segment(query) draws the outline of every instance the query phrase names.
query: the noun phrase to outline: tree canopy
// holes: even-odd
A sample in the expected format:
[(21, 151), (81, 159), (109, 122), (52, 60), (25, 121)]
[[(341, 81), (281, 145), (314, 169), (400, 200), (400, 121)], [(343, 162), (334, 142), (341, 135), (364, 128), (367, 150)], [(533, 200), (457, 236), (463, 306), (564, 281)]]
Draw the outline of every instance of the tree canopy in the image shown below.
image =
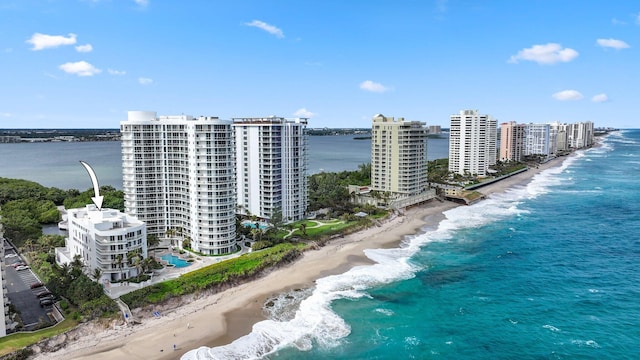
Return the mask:
[[(124, 192), (121, 190), (117, 190), (111, 186), (100, 186), (100, 195), (104, 197), (102, 207), (116, 209), (124, 212)], [(91, 198), (95, 196), (94, 190), (92, 188), (73, 196), (68, 196), (64, 201), (64, 205), (66, 209), (81, 208), (92, 203)]]
[(371, 184), (371, 163), (359, 165), (358, 170), (353, 171), (331, 172), (322, 172), (318, 174), (311, 175), (309, 178), (309, 205), (308, 209), (312, 211), (327, 207), (342, 209), (346, 209), (351, 207), (347, 185), (358, 185), (365, 186)]
[(68, 192), (54, 187), (48, 188), (41, 185), (35, 182), (26, 180), (4, 178), (0, 177), (0, 207), (9, 201), (23, 199), (49, 200), (57, 205), (61, 205)]

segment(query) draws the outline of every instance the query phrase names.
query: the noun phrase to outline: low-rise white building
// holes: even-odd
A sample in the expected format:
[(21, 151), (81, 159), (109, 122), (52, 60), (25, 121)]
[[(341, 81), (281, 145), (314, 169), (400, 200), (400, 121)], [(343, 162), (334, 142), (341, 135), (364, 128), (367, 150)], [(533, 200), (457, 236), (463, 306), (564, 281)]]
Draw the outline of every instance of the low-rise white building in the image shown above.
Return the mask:
[(95, 269), (99, 269), (102, 275), (99, 280), (103, 282), (124, 280), (138, 275), (138, 269), (130, 260), (132, 254), (138, 254), (143, 258), (147, 258), (146, 224), (136, 218), (113, 209), (99, 209), (91, 203), (84, 208), (72, 209), (67, 210), (69, 233), (66, 243), (66, 248), (56, 248), (56, 260), (58, 264), (69, 264), (78, 256), (85, 266), (87, 274), (95, 274)]

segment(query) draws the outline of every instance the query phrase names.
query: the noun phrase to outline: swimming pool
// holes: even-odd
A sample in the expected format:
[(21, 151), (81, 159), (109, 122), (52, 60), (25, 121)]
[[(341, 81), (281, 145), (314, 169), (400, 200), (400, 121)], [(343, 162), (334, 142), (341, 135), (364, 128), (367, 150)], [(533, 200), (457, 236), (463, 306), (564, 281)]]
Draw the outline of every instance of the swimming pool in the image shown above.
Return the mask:
[(185, 267), (191, 265), (189, 262), (171, 254), (166, 254), (161, 256), (161, 259), (166, 261), (170, 264), (174, 265), (176, 268), (180, 268)]
[[(253, 222), (246, 220), (242, 222), (242, 224), (243, 226), (252, 228), (256, 228), (256, 222)], [(269, 224), (268, 224), (261, 222), (257, 222), (260, 229), (265, 229), (269, 227)]]

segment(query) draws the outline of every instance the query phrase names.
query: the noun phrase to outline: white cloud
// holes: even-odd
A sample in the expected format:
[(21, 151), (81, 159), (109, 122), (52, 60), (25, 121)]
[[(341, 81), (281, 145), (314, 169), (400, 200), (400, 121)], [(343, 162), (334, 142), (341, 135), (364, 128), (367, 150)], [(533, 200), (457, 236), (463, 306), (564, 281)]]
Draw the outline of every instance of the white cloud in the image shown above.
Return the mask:
[(571, 61), (577, 57), (579, 53), (573, 49), (569, 48), (562, 48), (561, 44), (553, 43), (549, 43), (544, 45), (533, 45), (532, 47), (521, 50), (515, 55), (511, 56), (508, 62), (511, 63), (518, 63), (520, 60), (536, 62), (540, 64), (553, 64), (559, 62), (567, 62)]
[(551, 96), (557, 100), (564, 101), (581, 100), (584, 96), (579, 92), (575, 90), (563, 90), (565, 91), (556, 92)]
[(10, 53), (13, 52), (13, 48), (5, 48), (3, 51), (6, 53)]
[(96, 68), (91, 64), (85, 61), (80, 61), (76, 62), (70, 62), (60, 65), (59, 68), (63, 71), (67, 73), (76, 75), (81, 76), (92, 76), (100, 73), (102, 70)]
[(636, 15), (636, 24), (640, 25), (640, 13)]
[(7, 112), (3, 113), (0, 113), (0, 116), (5, 117), (12, 117), (12, 114)]
[(618, 19), (617, 18), (613, 18), (611, 21), (613, 25), (626, 25), (626, 22)]
[(134, 0), (134, 2), (138, 5), (142, 7), (145, 7), (149, 5), (149, 0)]
[(139, 77), (138, 80), (139, 84), (144, 85), (149, 85), (153, 83), (153, 80), (149, 78)]
[(94, 49), (93, 48), (91, 44), (88, 44), (84, 45), (80, 45), (75, 47), (76, 51), (78, 52), (82, 52), (82, 53), (86, 52), (90, 52)]
[(126, 73), (126, 71), (122, 71), (113, 69), (107, 69), (108, 73), (112, 75), (125, 75)]
[(310, 111), (309, 111), (305, 108), (299, 108), (294, 114), (294, 116), (298, 117), (307, 118), (311, 118), (316, 115), (316, 114)]
[(605, 93), (600, 93), (602, 94), (598, 94), (592, 97), (591, 100), (593, 102), (599, 103), (606, 102), (610, 99), (608, 97)]
[(447, 10), (447, 4), (448, 0), (436, 0), (436, 8), (438, 12), (445, 13)]
[(265, 31), (279, 38), (284, 38), (284, 35), (282, 30), (274, 26), (258, 20), (254, 20), (254, 21), (244, 24), (252, 27), (256, 27)]
[(359, 85), (360, 89), (367, 91), (381, 93), (391, 90), (387, 87), (379, 83), (374, 82), (370, 80), (366, 80)]
[(609, 38), (611, 39), (597, 39), (597, 45), (602, 46), (600, 47), (606, 48), (623, 49), (631, 47), (625, 42), (621, 40), (613, 39)]
[(31, 50), (35, 51), (42, 50), (48, 48), (54, 48), (65, 45), (72, 45), (76, 43), (76, 39), (77, 35), (69, 32), (68, 37), (61, 35), (50, 35), (38, 33), (34, 33), (30, 39), (25, 42), (32, 44), (34, 46)]

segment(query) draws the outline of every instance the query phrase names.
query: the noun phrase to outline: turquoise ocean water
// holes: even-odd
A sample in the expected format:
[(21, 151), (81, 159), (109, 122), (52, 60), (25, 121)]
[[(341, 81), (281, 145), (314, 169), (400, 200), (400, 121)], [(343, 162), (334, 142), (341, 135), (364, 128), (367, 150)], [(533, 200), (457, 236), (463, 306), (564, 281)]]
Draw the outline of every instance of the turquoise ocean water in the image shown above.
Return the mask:
[(536, 176), (530, 183), (493, 196), (473, 206), (455, 208), (445, 213), (446, 217), (436, 228), (424, 229), (424, 233), (407, 237), (401, 249), (367, 250), (366, 255), (376, 261), (376, 265), (356, 267), (344, 274), (318, 279), (315, 288), (303, 293), (303, 299), (269, 320), (256, 324), (252, 333), (226, 346), (193, 350), (182, 359), (528, 359), (639, 359), (640, 350), (640, 130), (624, 130), (607, 136), (600, 147), (580, 152), (564, 161), (561, 167), (550, 169)]

